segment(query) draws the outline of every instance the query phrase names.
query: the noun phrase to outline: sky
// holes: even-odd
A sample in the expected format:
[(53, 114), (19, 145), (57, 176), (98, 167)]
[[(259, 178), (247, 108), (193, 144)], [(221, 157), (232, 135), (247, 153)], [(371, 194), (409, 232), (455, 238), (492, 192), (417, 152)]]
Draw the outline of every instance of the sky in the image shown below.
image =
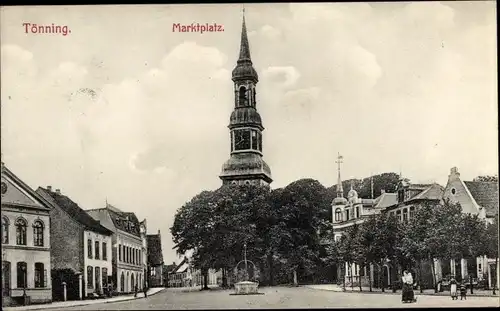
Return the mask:
[[(33, 188), (52, 185), (85, 209), (104, 207), (106, 201), (147, 221), (149, 234), (161, 232), (165, 263), (178, 261), (169, 232), (176, 210), (201, 191), (217, 189), (221, 184), (219, 173), (230, 152), (228, 124), (234, 101), (231, 73), (239, 53), (242, 13), (242, 4), (178, 5), (1, 7), (1, 124), (2, 162)], [(343, 178), (362, 178), (386, 172), (401, 173), (414, 182), (437, 182), (445, 186), (451, 167), (457, 166), (464, 180), (498, 173), (496, 2), (473, 2), (270, 4), (246, 4), (245, 13), (252, 59), (260, 79), (257, 85), (257, 108), (263, 118), (263, 154), (273, 174), (272, 188), (279, 188), (301, 178), (315, 178), (327, 187), (336, 183), (336, 157), (338, 152), (344, 157)], [(27, 33), (23, 23), (68, 26), (68, 35)], [(193, 23), (222, 25), (223, 32), (173, 32), (173, 24), (189, 25)]]

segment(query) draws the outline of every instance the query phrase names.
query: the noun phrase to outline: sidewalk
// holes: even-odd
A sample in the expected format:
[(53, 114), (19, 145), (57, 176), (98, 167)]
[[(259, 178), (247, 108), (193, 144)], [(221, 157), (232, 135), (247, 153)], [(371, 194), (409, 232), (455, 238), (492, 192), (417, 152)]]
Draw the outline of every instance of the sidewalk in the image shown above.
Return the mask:
[[(358, 286), (353, 289), (350, 286), (346, 288), (345, 292), (342, 287), (342, 286), (334, 284), (319, 284), (317, 285), (305, 285), (304, 287), (316, 290), (323, 290), (339, 292), (352, 293), (375, 294), (392, 294), (401, 295), (401, 290), (399, 290), (395, 293), (392, 292), (392, 289), (385, 289), (385, 292), (382, 292), (380, 288), (372, 288), (372, 292), (369, 291), (369, 287), (362, 287), (361, 293)], [(470, 290), (467, 290), (467, 297), (498, 297), (499, 295), (498, 289), (495, 296), (492, 290), (478, 290), (474, 289), (474, 293), (470, 295)], [(451, 292), (447, 291), (435, 293), (433, 289), (428, 289), (423, 291), (423, 293), (420, 293), (420, 290), (416, 289), (414, 291), (415, 295), (420, 295), (443, 296), (449, 296)]]
[[(137, 297), (134, 297), (134, 294), (103, 299), (87, 300), (77, 300), (61, 302), (56, 302), (45, 304), (31, 305), (27, 306), (9, 307), (2, 308), (2, 310), (7, 311), (14, 311), (35, 310), (50, 309), (59, 308), (63, 308), (87, 305), (119, 302), (131, 300), (144, 298), (144, 293), (139, 292)], [(147, 293), (148, 297), (156, 294), (166, 289), (167, 288), (150, 288)]]

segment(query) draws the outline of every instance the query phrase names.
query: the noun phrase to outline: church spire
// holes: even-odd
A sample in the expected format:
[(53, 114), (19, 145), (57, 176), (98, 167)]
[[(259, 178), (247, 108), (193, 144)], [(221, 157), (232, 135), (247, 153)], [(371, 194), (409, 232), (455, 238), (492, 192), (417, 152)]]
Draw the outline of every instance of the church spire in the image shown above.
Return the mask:
[(338, 153), (338, 156), (336, 162), (338, 165), (338, 179), (336, 188), (337, 196), (338, 197), (342, 198), (343, 196), (343, 189), (341, 177), (340, 171), (343, 158), (344, 157), (339, 154), (341, 153)]
[(250, 50), (247, 32), (245, 17), (245, 12), (243, 7), (242, 27), (239, 58), (238, 56), (237, 64), (232, 73), (232, 79), (235, 83), (237, 81), (248, 80), (254, 83), (258, 83), (258, 75), (256, 71), (253, 66), (250, 54)]
[(245, 18), (245, 8), (243, 7), (242, 28), (241, 34), (240, 51), (239, 57), (238, 61), (243, 61), (248, 60), (246, 61), (251, 61), (250, 51), (247, 33)]

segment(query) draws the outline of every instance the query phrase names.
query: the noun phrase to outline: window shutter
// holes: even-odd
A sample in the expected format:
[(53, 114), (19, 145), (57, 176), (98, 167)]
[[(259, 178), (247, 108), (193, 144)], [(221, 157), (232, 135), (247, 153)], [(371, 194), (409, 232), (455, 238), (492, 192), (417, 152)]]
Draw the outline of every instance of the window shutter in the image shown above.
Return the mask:
[(47, 269), (44, 270), (43, 286), (43, 287), (47, 287), (47, 278), (48, 280), (47, 275)]

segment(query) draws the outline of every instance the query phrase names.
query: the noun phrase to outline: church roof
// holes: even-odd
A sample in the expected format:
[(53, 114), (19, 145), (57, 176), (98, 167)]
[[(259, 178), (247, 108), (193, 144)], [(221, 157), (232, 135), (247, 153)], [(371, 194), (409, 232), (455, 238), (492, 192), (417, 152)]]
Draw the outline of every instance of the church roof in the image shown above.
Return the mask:
[(468, 181), (464, 181), (464, 183), (479, 206), (485, 208), (487, 216), (493, 216), (498, 213), (499, 207), (499, 190), (497, 182), (486, 182)]
[(223, 164), (222, 171), (220, 178), (224, 178), (238, 176), (247, 176), (256, 175), (263, 176), (267, 181), (272, 181), (271, 172), (269, 167), (259, 154), (251, 153), (237, 153), (231, 155), (230, 159)]
[(49, 196), (56, 205), (63, 210), (72, 218), (79, 223), (84, 226), (87, 230), (107, 235), (114, 233), (102, 225), (81, 208), (80, 208), (78, 204), (73, 201), (68, 197), (64, 195), (39, 187), (37, 191), (41, 194)]
[(149, 265), (155, 266), (162, 265), (163, 263), (163, 259), (161, 243), (161, 238), (160, 234), (155, 234), (157, 235), (147, 235), (148, 261)]

